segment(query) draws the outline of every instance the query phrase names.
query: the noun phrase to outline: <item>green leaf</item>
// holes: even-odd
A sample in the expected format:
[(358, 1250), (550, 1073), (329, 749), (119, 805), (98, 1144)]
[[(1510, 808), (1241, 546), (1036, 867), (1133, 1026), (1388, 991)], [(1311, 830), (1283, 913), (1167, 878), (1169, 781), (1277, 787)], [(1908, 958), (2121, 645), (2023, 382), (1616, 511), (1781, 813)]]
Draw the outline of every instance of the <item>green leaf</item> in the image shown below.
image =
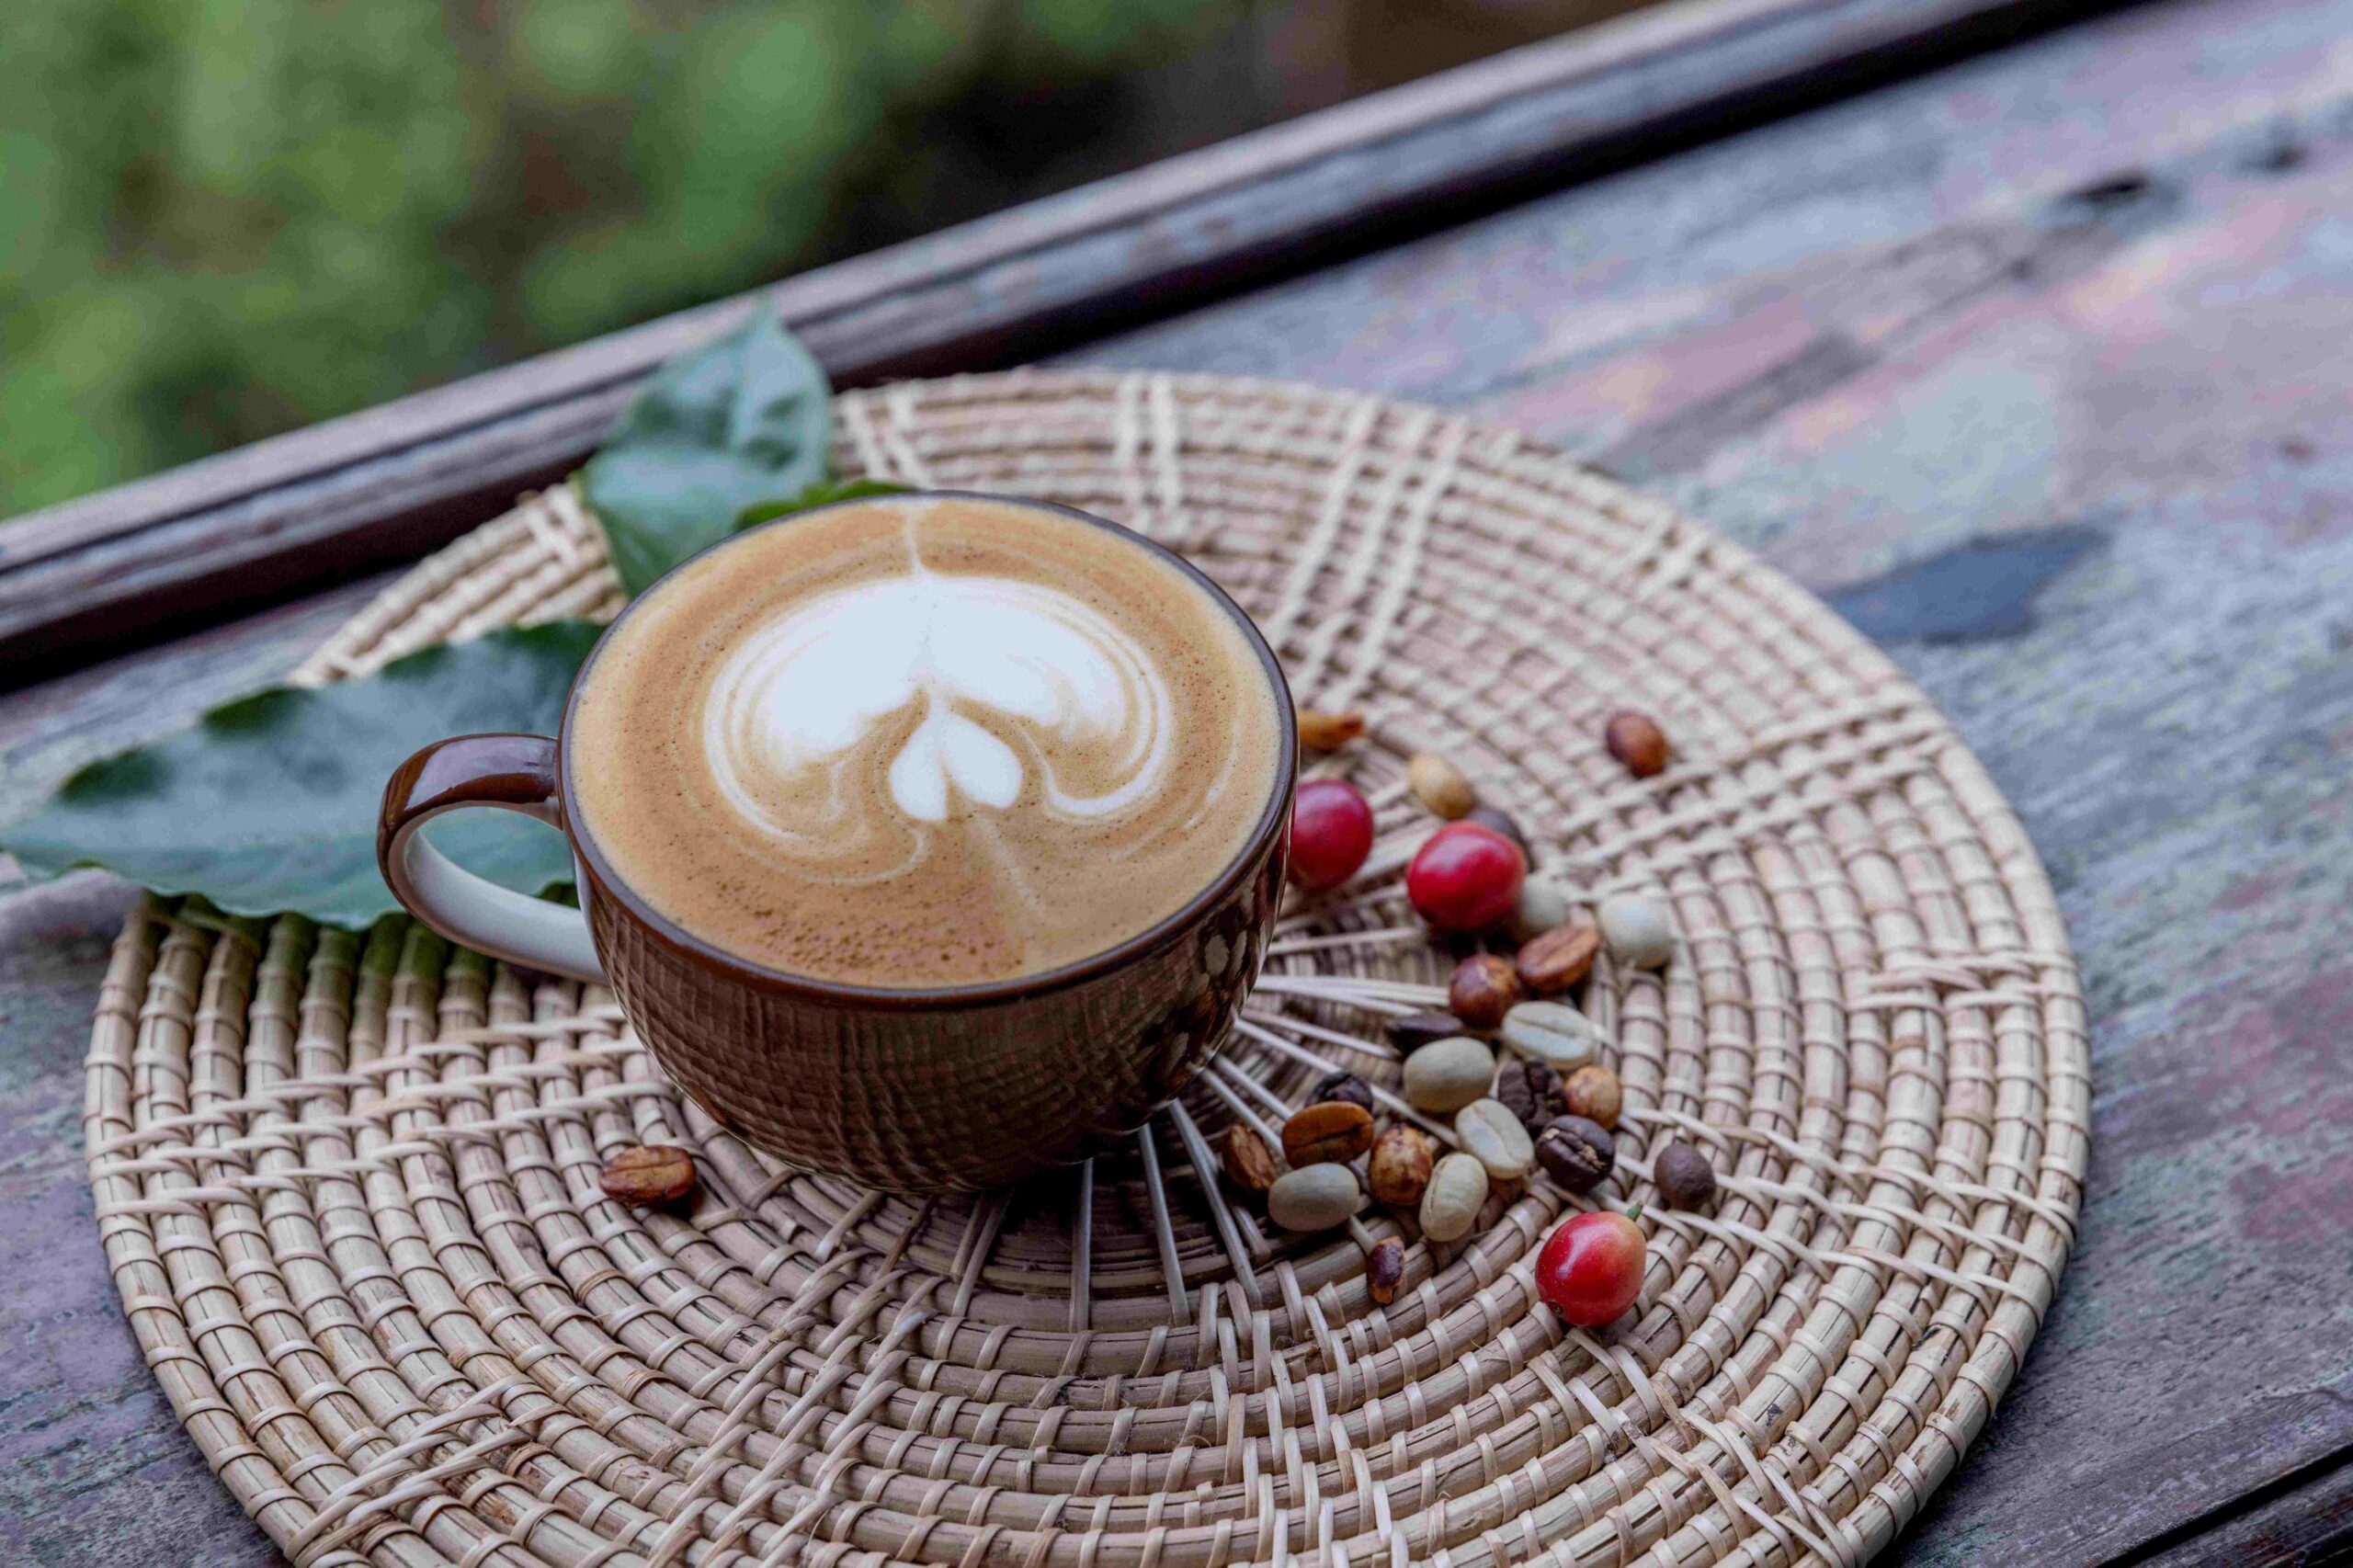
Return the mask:
[(746, 506), (781, 495), (795, 495), (824, 479), (828, 443), (830, 391), (823, 369), (769, 311), (761, 311), (743, 326), (665, 365), (622, 416), (582, 475), (583, 494), (605, 528), (610, 557), (626, 590), (634, 597), (680, 562), (731, 534)]
[[(554, 733), (573, 678), (603, 629), (583, 621), (563, 621), (420, 651), (371, 676), (314, 689), (274, 688), (211, 710), (194, 728), (83, 767), (36, 814), (0, 830), (0, 845), (38, 878), (88, 865), (114, 870), (162, 893), (199, 893), (231, 915), (299, 914), (354, 929), (397, 907), (375, 869), (375, 830), (383, 786), (394, 768), (420, 747), (447, 736), (486, 730)], [(571, 879), (569, 850), (560, 834), (506, 812), (467, 812), (438, 821), (427, 832), (462, 865), (511, 887), (543, 892)]]
[(785, 500), (763, 501), (744, 508), (736, 519), (733, 531), (740, 532), (779, 517), (847, 500), (908, 493), (909, 487), (867, 478), (841, 482), (823, 481)]

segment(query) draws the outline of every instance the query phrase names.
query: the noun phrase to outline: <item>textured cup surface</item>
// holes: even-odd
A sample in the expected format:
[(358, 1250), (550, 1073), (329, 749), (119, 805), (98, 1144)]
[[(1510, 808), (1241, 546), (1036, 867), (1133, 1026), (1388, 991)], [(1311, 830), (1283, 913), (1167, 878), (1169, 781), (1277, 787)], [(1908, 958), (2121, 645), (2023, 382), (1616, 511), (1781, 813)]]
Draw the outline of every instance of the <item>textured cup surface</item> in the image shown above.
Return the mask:
[[(636, 1028), (663, 1066), (723, 1126), (792, 1164), (896, 1191), (987, 1187), (1103, 1152), (1176, 1095), (1217, 1049), (1256, 974), (1279, 907), (1296, 744), (1290, 697), (1278, 664), (1243, 612), (1181, 559), (1107, 523), (1067, 509), (987, 497), (989, 508), (1094, 529), (1185, 581), (1252, 658), (1272, 743), (1239, 850), (1186, 872), (1187, 884), (1159, 899), (1175, 909), (1131, 936), (1112, 930), (1099, 949), (1050, 970), (967, 983), (907, 987), (852, 983), (767, 967), (688, 928), (634, 885), (577, 809), (587, 757), (572, 734), (607, 650), (626, 642), (631, 614), (626, 611), (579, 676), (559, 744), (567, 825), (580, 863), (582, 903), (600, 961)], [(761, 543), (754, 538), (717, 547), (712, 555)], [(821, 510), (769, 527), (792, 528)]]

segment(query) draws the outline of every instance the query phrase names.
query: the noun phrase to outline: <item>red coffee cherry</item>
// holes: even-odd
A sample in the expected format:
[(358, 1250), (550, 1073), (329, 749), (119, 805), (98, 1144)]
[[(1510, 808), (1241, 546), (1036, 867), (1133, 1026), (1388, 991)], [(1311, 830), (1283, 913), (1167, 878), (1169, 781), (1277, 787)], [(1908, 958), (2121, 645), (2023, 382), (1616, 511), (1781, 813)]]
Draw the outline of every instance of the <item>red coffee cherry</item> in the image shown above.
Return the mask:
[(1422, 846), (1408, 868), (1406, 884), (1413, 908), (1431, 926), (1446, 930), (1472, 931), (1495, 924), (1513, 913), (1527, 869), (1526, 857), (1515, 844), (1494, 830), (1468, 822), (1456, 822), (1438, 830)]
[(1325, 778), (1304, 781), (1296, 790), (1291, 831), (1290, 876), (1302, 888), (1314, 892), (1335, 887), (1351, 878), (1368, 858), (1374, 833), (1373, 812), (1361, 790), (1345, 780)]
[(1639, 1228), (1622, 1213), (1605, 1210), (1574, 1215), (1556, 1229), (1542, 1247), (1536, 1267), (1536, 1281), (1540, 1296), (1566, 1323), (1590, 1328), (1611, 1323), (1635, 1302), (1643, 1283), (1646, 1243)]

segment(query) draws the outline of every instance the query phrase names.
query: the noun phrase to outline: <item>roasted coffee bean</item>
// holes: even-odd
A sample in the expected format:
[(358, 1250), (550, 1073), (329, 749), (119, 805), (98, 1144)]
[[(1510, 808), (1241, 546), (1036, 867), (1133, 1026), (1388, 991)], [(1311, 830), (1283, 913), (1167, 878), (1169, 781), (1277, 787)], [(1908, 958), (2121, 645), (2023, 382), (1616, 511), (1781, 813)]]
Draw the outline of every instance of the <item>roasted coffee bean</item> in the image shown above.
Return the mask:
[(1552, 1068), (1540, 1061), (1517, 1057), (1507, 1060), (1498, 1070), (1492, 1096), (1513, 1113), (1533, 1135), (1561, 1111), (1557, 1100), (1560, 1083)]
[(1342, 1101), (1360, 1106), (1370, 1112), (1377, 1111), (1378, 1108), (1370, 1085), (1356, 1074), (1342, 1070), (1327, 1074), (1315, 1086), (1310, 1102)]
[(1561, 1099), (1566, 1113), (1591, 1120), (1614, 1133), (1618, 1126), (1622, 1104), (1622, 1088), (1617, 1074), (1606, 1065), (1589, 1063), (1572, 1072), (1561, 1084)]
[(1367, 1293), (1376, 1304), (1386, 1305), (1392, 1300), (1402, 1281), (1404, 1258), (1404, 1244), (1398, 1237), (1389, 1237), (1377, 1244), (1367, 1261)]
[(1521, 981), (1513, 962), (1495, 954), (1481, 953), (1463, 958), (1451, 973), (1448, 986), (1449, 1010), (1467, 1027), (1481, 1029), (1495, 1028), (1511, 1008), (1525, 998)]
[(1236, 1122), (1228, 1128), (1222, 1141), (1221, 1164), (1229, 1181), (1239, 1190), (1253, 1195), (1263, 1195), (1271, 1187), (1278, 1176), (1275, 1159), (1264, 1138), (1247, 1123)]
[(1367, 1165), (1367, 1187), (1376, 1199), (1397, 1209), (1411, 1210), (1418, 1205), (1431, 1177), (1436, 1157), (1432, 1141), (1416, 1128), (1400, 1122), (1384, 1129), (1374, 1142)]
[(1535, 1158), (1549, 1176), (1564, 1189), (1575, 1193), (1588, 1193), (1607, 1178), (1614, 1168), (1616, 1157), (1614, 1139), (1608, 1131), (1586, 1118), (1563, 1115), (1551, 1121), (1535, 1140)]
[(1587, 924), (1561, 925), (1521, 945), (1513, 962), (1518, 978), (1527, 992), (1537, 996), (1551, 996), (1568, 990), (1586, 978), (1600, 949), (1602, 938), (1599, 929)]
[(1294, 1113), (1285, 1123), (1280, 1133), (1285, 1158), (1294, 1168), (1326, 1163), (1346, 1164), (1371, 1146), (1374, 1136), (1373, 1119), (1366, 1108), (1346, 1101), (1327, 1101), (1310, 1105)]
[(1611, 755), (1637, 778), (1648, 778), (1663, 772), (1670, 760), (1671, 749), (1665, 734), (1657, 723), (1644, 714), (1623, 710), (1611, 716), (1605, 728), (1605, 743)]
[(676, 1203), (688, 1198), (696, 1189), (697, 1175), (693, 1158), (688, 1151), (672, 1146), (640, 1146), (623, 1150), (606, 1164), (600, 1176), (600, 1187), (608, 1198), (631, 1207), (648, 1207)]
[(1386, 1026), (1390, 1043), (1403, 1052), (1409, 1053), (1434, 1041), (1461, 1035), (1464, 1032), (1464, 1024), (1450, 1012), (1427, 1011), (1392, 1018)]
[(1697, 1210), (1704, 1207), (1716, 1197), (1718, 1182), (1711, 1162), (1699, 1150), (1688, 1143), (1677, 1142), (1667, 1145), (1654, 1157), (1652, 1174), (1662, 1205), (1672, 1210)]

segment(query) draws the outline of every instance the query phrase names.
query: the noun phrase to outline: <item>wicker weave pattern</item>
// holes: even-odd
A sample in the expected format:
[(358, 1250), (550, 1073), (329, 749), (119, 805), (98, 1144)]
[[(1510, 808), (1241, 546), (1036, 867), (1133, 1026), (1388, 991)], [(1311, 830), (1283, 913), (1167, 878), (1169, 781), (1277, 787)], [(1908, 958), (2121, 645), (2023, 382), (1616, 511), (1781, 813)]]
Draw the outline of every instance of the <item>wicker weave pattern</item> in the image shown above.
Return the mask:
[[(121, 936), (93, 1036), (86, 1130), (101, 1227), (131, 1322), (178, 1415), (244, 1505), (298, 1562), (395, 1564), (1507, 1562), (1858, 1563), (1886, 1542), (1956, 1461), (2016, 1371), (2068, 1254), (2086, 1151), (2087, 1054), (2079, 987), (2047, 882), (2013, 814), (1939, 718), (1880, 655), (1800, 590), (1676, 513), (1512, 436), (1430, 412), (1310, 389), (1186, 379), (1026, 373), (904, 386), (842, 400), (840, 466), (913, 483), (1023, 492), (1106, 513), (1191, 552), (1260, 619), (1308, 702), (1364, 705), (1374, 736), (1340, 760), (1374, 795), (1382, 835), (1358, 882), (1290, 913), (1227, 1057), (1123, 1159), (983, 1199), (917, 1204), (772, 1170), (663, 1082), (604, 994), (514, 975), (395, 919), (365, 937), (150, 907)], [(1395, 872), (1428, 827), (1402, 788), (1405, 754), (1442, 748), (1531, 830), (1541, 868), (1586, 896), (1639, 888), (1669, 899), (1681, 934), (1664, 974), (1598, 971), (1587, 1002), (1628, 1090), (1620, 1194), (1648, 1200), (1648, 1153), (1670, 1131), (1713, 1150), (1726, 1195), (1711, 1216), (1654, 1211), (1641, 1317), (1608, 1335), (1564, 1330), (1532, 1300), (1533, 1249), (1569, 1203), (1544, 1180), (1497, 1198), (1466, 1243), (1409, 1245), (1406, 1284), (1385, 1310), (1365, 1294), (1363, 1252), (1396, 1227), (1379, 1212), (1320, 1239), (1273, 1235), (1198, 1178), (1216, 1127), (1237, 1115), (1271, 1128), (1334, 1062), (1395, 1085), (1381, 1015), (1430, 1003), (1443, 966), (1405, 912)], [(309, 681), (361, 673), (426, 642), (619, 605), (592, 524), (559, 488), (419, 567), (304, 666)], [(602, 1160), (647, 1141), (692, 1144), (707, 1191), (690, 1216), (626, 1212), (597, 1194)], [(1599, 750), (1600, 717), (1619, 705), (1654, 712), (1679, 743), (1676, 767), (1637, 784)]]

